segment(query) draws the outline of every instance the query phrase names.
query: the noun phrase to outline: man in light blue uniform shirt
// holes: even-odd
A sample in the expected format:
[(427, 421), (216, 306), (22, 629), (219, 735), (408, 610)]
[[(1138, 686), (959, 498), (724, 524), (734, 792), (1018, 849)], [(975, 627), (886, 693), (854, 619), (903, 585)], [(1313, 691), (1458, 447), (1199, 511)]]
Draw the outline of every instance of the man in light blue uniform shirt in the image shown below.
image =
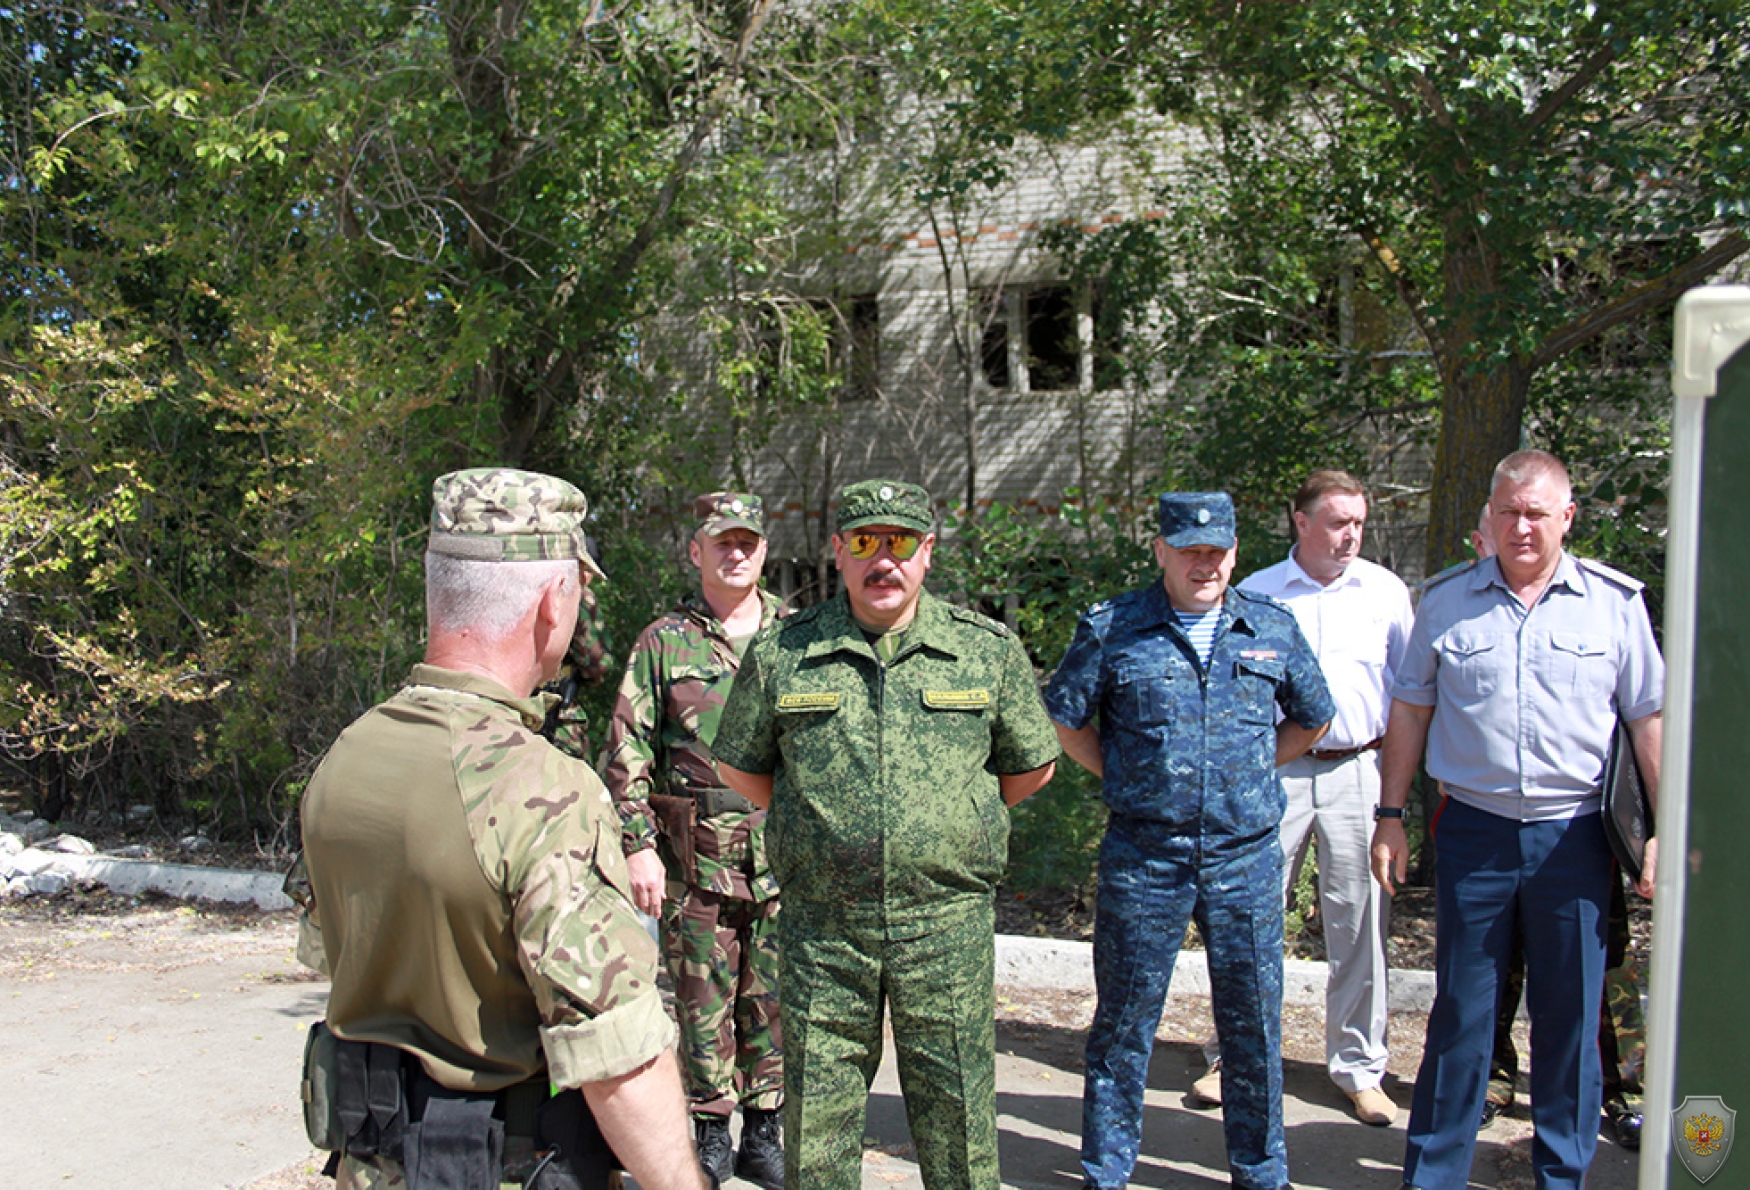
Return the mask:
[(1065, 752), (1102, 780), (1102, 796), (1111, 811), (1101, 851), (1094, 949), (1097, 1006), (1086, 1049), (1082, 1157), (1085, 1186), (1108, 1190), (1127, 1185), (1138, 1157), (1148, 1062), (1186, 923), (1195, 918), (1206, 945), (1227, 1085), (1224, 1129), (1233, 1184), (1243, 1190), (1277, 1190), (1289, 1181), (1281, 1104), (1280, 1017), (1282, 974), (1281, 852), (1275, 837), (1285, 803), (1275, 768), (1300, 756), (1322, 736), (1335, 710), (1315, 656), (1291, 613), (1273, 600), (1230, 588), (1236, 540), (1233, 504), (1225, 492), (1163, 494), (1154, 549), (1163, 578), (1086, 611), (1044, 697)]
[[(1437, 852), (1437, 989), (1407, 1129), (1404, 1184), (1422, 1190), (1458, 1190), (1467, 1185), (1489, 1068), (1493, 1011), (1516, 923), (1525, 935), (1532, 1050), (1533, 1172), (1537, 1190), (1580, 1190), (1596, 1147), (1601, 1081), (1595, 1018), (1603, 981), (1612, 859), (1599, 812), (1602, 772), (1618, 717), (1627, 724), (1650, 796), (1657, 794), (1663, 667), (1637, 581), (1561, 548), (1575, 512), (1566, 468), (1547, 452), (1521, 451), (1505, 458), (1494, 471), (1489, 514), (1498, 555), (1438, 577), (1425, 590), (1404, 664), (1398, 670), (1383, 753), (1381, 806), (1372, 849), (1373, 871), (1389, 893), (1404, 879), (1408, 852), (1400, 814), (1425, 745), (1427, 768), (1445, 794), (1430, 829)], [(1657, 849), (1650, 841), (1641, 892), (1651, 895)]]

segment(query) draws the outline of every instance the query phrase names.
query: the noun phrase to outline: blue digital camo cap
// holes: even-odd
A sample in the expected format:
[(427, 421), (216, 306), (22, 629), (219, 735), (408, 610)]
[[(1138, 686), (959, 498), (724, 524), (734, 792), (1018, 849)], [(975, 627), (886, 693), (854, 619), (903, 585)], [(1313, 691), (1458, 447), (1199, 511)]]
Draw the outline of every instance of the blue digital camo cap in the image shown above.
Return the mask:
[(1197, 546), (1212, 546), (1223, 549), (1233, 548), (1236, 542), (1235, 512), (1231, 497), (1225, 492), (1170, 492), (1160, 496), (1159, 511), (1160, 534), (1170, 548), (1181, 549)]

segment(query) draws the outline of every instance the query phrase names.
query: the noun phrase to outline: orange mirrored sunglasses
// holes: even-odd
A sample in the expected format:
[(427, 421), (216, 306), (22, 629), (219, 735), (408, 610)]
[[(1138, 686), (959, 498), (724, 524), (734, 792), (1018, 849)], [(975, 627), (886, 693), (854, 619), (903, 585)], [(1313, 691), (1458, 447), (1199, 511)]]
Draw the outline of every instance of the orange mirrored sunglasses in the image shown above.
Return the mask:
[(915, 555), (921, 543), (921, 536), (914, 532), (900, 532), (882, 533), (855, 531), (846, 535), (844, 539), (846, 548), (850, 555), (857, 560), (868, 560), (875, 557), (884, 542), (894, 559), (903, 562)]

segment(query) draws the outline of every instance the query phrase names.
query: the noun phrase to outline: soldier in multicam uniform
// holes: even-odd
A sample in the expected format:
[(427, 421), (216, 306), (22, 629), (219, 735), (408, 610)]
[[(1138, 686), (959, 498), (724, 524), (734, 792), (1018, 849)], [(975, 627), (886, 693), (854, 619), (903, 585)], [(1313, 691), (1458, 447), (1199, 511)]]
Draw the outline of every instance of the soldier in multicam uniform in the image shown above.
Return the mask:
[(578, 1089), (624, 1166), (644, 1187), (701, 1190), (706, 1182), (692, 1154), (669, 1017), (656, 984), (656, 949), (634, 911), (612, 803), (594, 772), (538, 737), (547, 705), (530, 693), (554, 674), (573, 631), (581, 589), (599, 571), (583, 549), (584, 497), (571, 484), (533, 473), (486, 467), (437, 479), (427, 563), (428, 647), (404, 688), (344, 731), (312, 778), (301, 805), (304, 851), (326, 965), (332, 973), (328, 1028), (343, 1041), (371, 1043), (371, 1106), (378, 1104), (377, 1054), (398, 1074), (390, 1086), (407, 1111), (405, 1141), (336, 1154), (342, 1188), (434, 1184), (420, 1169), (455, 1157), (485, 1171), (482, 1180), (517, 1182), (533, 1163), (532, 1119), (550, 1084)]
[(836, 598), (788, 617), (756, 639), (743, 662), (713, 745), (722, 776), (757, 805), (770, 805), (769, 847), (784, 900), (778, 926), (786, 1064), (786, 1174), (791, 1190), (854, 1190), (861, 1185), (863, 1123), (868, 1089), (881, 1058), (883, 1007), (890, 1011), (901, 1085), (924, 1185), (936, 1190), (998, 1187), (994, 1071), (994, 888), (1006, 865), (1008, 810), (1050, 780), (1058, 750), (1025, 650), (1004, 626), (934, 599), (922, 589), (935, 539), (929, 494), (916, 485), (872, 480), (850, 485), (840, 495), (833, 547), (844, 588)]
[(731, 1176), (730, 1117), (739, 1101), (745, 1118), (732, 1172), (771, 1190), (784, 1185), (779, 1113), (784, 1099), (777, 987), (777, 887), (765, 860), (764, 813), (723, 784), (711, 753), (723, 706), (749, 640), (783, 612), (781, 601), (759, 588), (766, 552), (762, 503), (750, 493), (717, 492), (697, 497), (693, 512), (700, 522), (688, 549), (702, 586), (642, 632), (632, 649), (603, 753), (602, 776), (619, 809), (635, 904), (662, 919), (665, 959), (675, 987), (686, 1087), (700, 1159), (721, 1181)]
[(1336, 710), (1316, 657), (1291, 612), (1268, 597), (1229, 587), (1236, 541), (1232, 499), (1217, 492), (1163, 494), (1154, 551), (1164, 579), (1088, 609), (1047, 691), (1046, 704), (1067, 754), (1102, 779), (1102, 794), (1111, 812), (1101, 851), (1094, 956), (1097, 1004), (1086, 1052), (1082, 1161), (1085, 1185), (1103, 1190), (1126, 1185), (1138, 1156), (1148, 1062), (1181, 940), (1193, 918), (1206, 944), (1224, 1076), (1224, 1126), (1233, 1185), (1248, 1190), (1276, 1190), (1288, 1181), (1281, 1098), (1282, 856), (1277, 837), (1286, 802), (1276, 769), (1303, 755), (1324, 733)]

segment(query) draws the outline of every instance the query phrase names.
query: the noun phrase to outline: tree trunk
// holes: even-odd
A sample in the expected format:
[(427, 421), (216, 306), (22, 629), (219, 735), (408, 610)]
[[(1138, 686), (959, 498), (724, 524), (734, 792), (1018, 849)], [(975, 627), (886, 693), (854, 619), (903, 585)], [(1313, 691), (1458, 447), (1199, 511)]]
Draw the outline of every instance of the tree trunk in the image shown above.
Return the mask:
[(1465, 544), (1488, 498), (1493, 469), (1502, 458), (1521, 448), (1522, 425), (1532, 371), (1527, 363), (1518, 360), (1490, 370), (1470, 370), (1461, 362), (1442, 367), (1441, 421), (1429, 501), (1429, 520), (1426, 547), (1426, 572), (1430, 575), (1469, 556)]

